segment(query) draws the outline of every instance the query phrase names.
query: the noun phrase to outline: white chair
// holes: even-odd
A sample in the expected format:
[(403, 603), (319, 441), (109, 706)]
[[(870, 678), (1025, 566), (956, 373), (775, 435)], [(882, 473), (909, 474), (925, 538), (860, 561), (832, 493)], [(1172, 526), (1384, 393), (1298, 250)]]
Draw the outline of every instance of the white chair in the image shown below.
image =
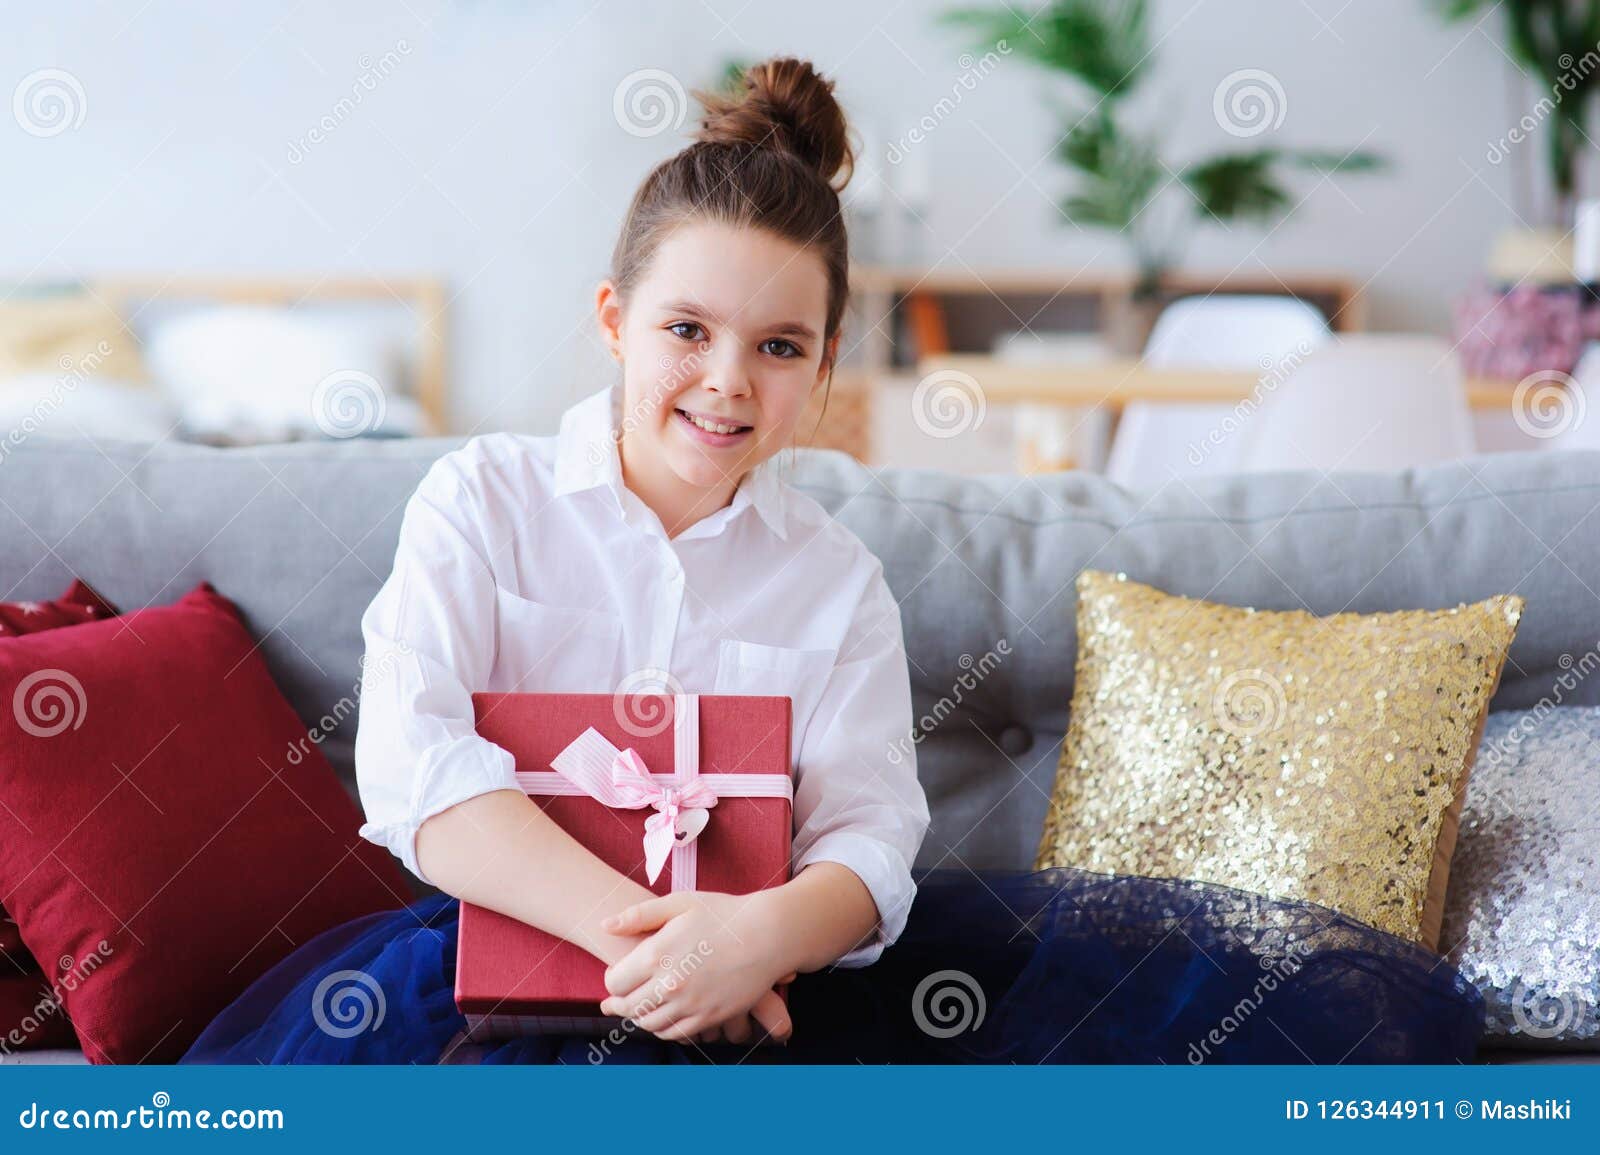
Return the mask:
[[(1548, 393), (1541, 399), (1533, 395), (1525, 399), (1523, 408), (1530, 410), (1518, 424), (1533, 443), (1525, 448), (1574, 449), (1600, 449), (1600, 343), (1590, 343), (1573, 371), (1570, 393)], [(1543, 430), (1553, 430), (1553, 435), (1540, 436)]]
[[(1322, 314), (1302, 300), (1285, 296), (1217, 296), (1181, 298), (1164, 309), (1150, 335), (1143, 360), (1151, 368), (1254, 371), (1272, 380), (1327, 341), (1331, 335)], [(1116, 483), (1133, 489), (1155, 489), (1176, 476), (1181, 479), (1234, 471), (1241, 442), (1240, 424), (1250, 421), (1250, 407), (1225, 404), (1176, 404), (1136, 402), (1126, 405), (1108, 457), (1106, 473)]]
[(1385, 471), (1455, 459), (1475, 452), (1471, 417), (1458, 360), (1447, 342), (1438, 338), (1407, 335), (1363, 335), (1341, 339), (1314, 353), (1263, 400), (1243, 441), (1238, 464), (1243, 471), (1312, 469)]

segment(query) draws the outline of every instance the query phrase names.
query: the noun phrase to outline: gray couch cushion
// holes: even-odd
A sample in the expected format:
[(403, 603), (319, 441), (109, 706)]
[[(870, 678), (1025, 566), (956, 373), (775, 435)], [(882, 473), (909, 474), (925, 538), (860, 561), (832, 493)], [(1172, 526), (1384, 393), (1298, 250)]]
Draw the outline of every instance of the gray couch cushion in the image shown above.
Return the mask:
[[(941, 473), (868, 469), (837, 452), (803, 451), (791, 481), (830, 510), (884, 559), (889, 583), (902, 603), (918, 713), (941, 718), (917, 747), (934, 817), (920, 864), (1023, 867), (1031, 863), (1065, 727), (1074, 664), (1073, 578), (1085, 566), (1120, 571), (1173, 592), (1268, 608), (1304, 608), (1317, 613), (1445, 606), (1502, 592), (1520, 593), (1529, 602), (1495, 707), (1526, 707), (1549, 695), (1563, 702), (1600, 703), (1600, 679), (1573, 684), (1561, 656), (1577, 659), (1600, 640), (1600, 453), (1500, 455), (1394, 475), (1292, 474), (1223, 479), (1136, 495), (1087, 474), (969, 479)], [(203, 579), (240, 604), (277, 678), (305, 721), (329, 732), (322, 747), (349, 782), (362, 611), (389, 570), (404, 503), (430, 462), (459, 441), (352, 441), (224, 450), (181, 444), (112, 446), (33, 437), (0, 458), (0, 596), (41, 598), (58, 594), (72, 573), (83, 576), (124, 609), (171, 601)], [(1003, 638), (1011, 648), (984, 677), (964, 665), (994, 651)]]
[(935, 816), (921, 861), (1019, 867), (1030, 866), (1064, 734), (1075, 659), (1073, 579), (1083, 567), (1123, 572), (1168, 591), (1233, 604), (1326, 613), (1449, 606), (1503, 592), (1521, 593), (1528, 603), (1494, 708), (1525, 707), (1549, 695), (1568, 702), (1600, 702), (1600, 679), (1573, 685), (1561, 656), (1579, 657), (1600, 643), (1600, 453), (1499, 455), (1394, 475), (1281, 474), (1168, 485), (1154, 494), (1126, 492), (1097, 476), (999, 477), (974, 481), (928, 472), (873, 472), (839, 459), (810, 461), (798, 482), (881, 554), (903, 611), (920, 713), (954, 690), (963, 655), (979, 656), (1007, 637), (1014, 651), (921, 746), (920, 768)]

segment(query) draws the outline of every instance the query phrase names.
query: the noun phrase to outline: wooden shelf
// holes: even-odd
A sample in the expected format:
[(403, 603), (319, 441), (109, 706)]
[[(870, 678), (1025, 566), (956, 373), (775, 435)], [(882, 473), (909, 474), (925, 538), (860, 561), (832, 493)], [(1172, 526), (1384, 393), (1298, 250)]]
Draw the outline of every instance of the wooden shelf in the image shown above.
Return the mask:
[[(847, 334), (849, 359), (870, 372), (909, 368), (924, 357), (948, 354), (987, 354), (1005, 335), (1023, 331), (1109, 337), (1114, 347), (1142, 346), (1143, 335), (1134, 302), (1135, 279), (1129, 274), (1071, 269), (1008, 269), (916, 268), (862, 265), (851, 270), (853, 308)], [(1268, 295), (1300, 298), (1322, 313), (1335, 332), (1359, 331), (1366, 325), (1361, 287), (1354, 279), (1329, 272), (1240, 275), (1236, 273), (1183, 271), (1164, 278), (1156, 304), (1191, 295)]]
[[(1054, 366), (1024, 365), (978, 355), (950, 355), (922, 359), (915, 371), (921, 377), (940, 371), (960, 372), (976, 380), (989, 404), (1033, 404), (1089, 408), (1101, 406), (1117, 412), (1131, 401), (1178, 403), (1236, 403), (1250, 399), (1259, 388), (1260, 374), (1232, 371), (1175, 370), (1148, 368), (1135, 358), (1083, 364)], [(1510, 406), (1516, 382), (1472, 377), (1465, 382), (1469, 406), (1476, 410), (1501, 410)]]
[[(1066, 292), (1086, 294), (1131, 292), (1135, 284), (1133, 275), (1076, 270), (996, 268), (972, 270), (943, 268), (928, 269), (884, 266), (857, 266), (851, 270), (851, 287), (858, 292), (904, 292), (922, 291), (949, 294), (1048, 294)], [(1163, 280), (1163, 288), (1170, 293), (1225, 292), (1356, 297), (1358, 288), (1353, 279), (1325, 272), (1247, 275), (1225, 273), (1175, 272)]]
[[(1072, 370), (1067, 378), (1045, 368), (1002, 364), (991, 357), (998, 344), (1018, 332), (1082, 334), (1111, 348), (1142, 348), (1146, 311), (1133, 305), (1135, 278), (1127, 273), (1067, 268), (967, 268), (948, 264), (933, 268), (857, 264), (851, 269), (852, 306), (845, 327), (840, 376), (850, 375), (859, 385), (835, 419), (830, 405), (828, 439), (867, 460), (863, 447), (874, 442), (872, 398), (887, 378), (929, 372), (941, 365), (968, 366), (992, 401), (1019, 400), (1068, 405), (1106, 403), (1118, 408), (1132, 397), (1167, 396), (1175, 400), (1236, 400), (1248, 395), (1254, 381), (1123, 380), (1138, 362), (1115, 362)], [(1193, 271), (1175, 272), (1163, 280), (1158, 303), (1188, 295), (1242, 294), (1298, 297), (1322, 312), (1336, 332), (1360, 331), (1366, 324), (1359, 281), (1325, 270), (1276, 274)]]

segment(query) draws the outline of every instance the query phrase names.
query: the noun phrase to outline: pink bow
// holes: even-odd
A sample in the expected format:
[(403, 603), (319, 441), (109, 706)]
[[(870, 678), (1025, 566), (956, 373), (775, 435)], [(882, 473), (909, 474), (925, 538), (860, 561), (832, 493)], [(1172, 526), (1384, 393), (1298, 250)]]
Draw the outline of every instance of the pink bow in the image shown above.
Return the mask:
[(611, 766), (611, 783), (616, 789), (612, 797), (599, 799), (614, 807), (636, 810), (651, 805), (657, 812), (646, 818), (643, 842), (648, 879), (654, 883), (674, 846), (692, 843), (708, 824), (708, 808), (716, 805), (719, 796), (703, 777), (696, 777), (681, 785), (662, 785), (652, 776), (637, 752), (630, 748), (617, 752)]
[(550, 761), (551, 771), (516, 771), (517, 783), (531, 795), (587, 795), (609, 807), (629, 809), (655, 808), (646, 819), (643, 841), (648, 879), (654, 885), (669, 857), (672, 861), (672, 890), (696, 890), (698, 850), (693, 843), (708, 824), (708, 810), (722, 797), (781, 798), (793, 803), (793, 783), (790, 775), (700, 771), (699, 700), (696, 694), (673, 695), (674, 766), (671, 773), (653, 775), (635, 749), (618, 749), (591, 725)]

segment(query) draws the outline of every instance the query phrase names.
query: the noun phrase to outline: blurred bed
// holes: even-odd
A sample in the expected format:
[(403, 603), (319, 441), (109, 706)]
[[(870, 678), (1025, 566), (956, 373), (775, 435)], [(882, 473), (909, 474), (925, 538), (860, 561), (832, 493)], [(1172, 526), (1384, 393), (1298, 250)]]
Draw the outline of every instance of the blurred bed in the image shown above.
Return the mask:
[(16, 284), (0, 295), (0, 426), (10, 438), (32, 433), (146, 440), (171, 438), (227, 445), (321, 438), (416, 436), (446, 432), (444, 293), (441, 284), (424, 278), (338, 277), (295, 279), (154, 277)]

